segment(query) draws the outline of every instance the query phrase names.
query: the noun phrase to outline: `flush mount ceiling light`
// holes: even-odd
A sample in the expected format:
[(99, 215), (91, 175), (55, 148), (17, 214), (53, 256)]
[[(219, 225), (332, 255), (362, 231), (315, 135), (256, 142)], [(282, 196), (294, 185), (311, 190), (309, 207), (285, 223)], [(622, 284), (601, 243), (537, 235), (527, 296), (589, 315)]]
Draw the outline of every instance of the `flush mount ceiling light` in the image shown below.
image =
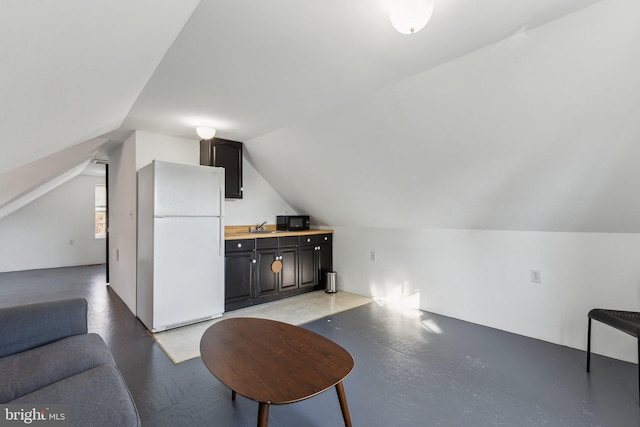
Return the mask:
[(204, 140), (209, 140), (213, 138), (215, 136), (216, 130), (211, 127), (201, 126), (196, 128), (196, 133), (197, 131), (198, 136)]
[(393, 26), (397, 31), (403, 34), (413, 34), (417, 32), (425, 26), (431, 17), (433, 10), (433, 0), (395, 0), (390, 11), (390, 19)]

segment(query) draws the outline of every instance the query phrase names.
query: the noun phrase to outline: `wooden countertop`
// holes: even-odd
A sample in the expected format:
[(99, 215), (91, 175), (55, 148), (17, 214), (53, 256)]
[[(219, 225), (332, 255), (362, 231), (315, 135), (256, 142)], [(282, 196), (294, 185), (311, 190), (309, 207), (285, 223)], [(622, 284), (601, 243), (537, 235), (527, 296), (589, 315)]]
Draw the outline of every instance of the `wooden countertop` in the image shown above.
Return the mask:
[(326, 229), (315, 229), (300, 231), (282, 231), (276, 230), (275, 224), (270, 224), (265, 227), (267, 231), (261, 232), (254, 232), (252, 233), (248, 231), (251, 226), (225, 226), (225, 240), (237, 240), (278, 237), (295, 236), (307, 235), (328, 234), (332, 234), (334, 230)]

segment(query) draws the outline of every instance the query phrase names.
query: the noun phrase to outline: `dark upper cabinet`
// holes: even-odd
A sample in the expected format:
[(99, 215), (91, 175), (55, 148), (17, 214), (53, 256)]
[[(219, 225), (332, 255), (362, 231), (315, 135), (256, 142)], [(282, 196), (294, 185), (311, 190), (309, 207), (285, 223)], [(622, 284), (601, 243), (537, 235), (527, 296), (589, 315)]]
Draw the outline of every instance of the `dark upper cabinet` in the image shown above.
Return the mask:
[(225, 198), (234, 199), (242, 199), (243, 195), (242, 170), (243, 144), (240, 142), (217, 138), (210, 140), (204, 140), (200, 141), (200, 164), (210, 166), (225, 167)]
[(208, 166), (212, 166), (212, 148), (210, 140), (200, 140), (200, 165)]

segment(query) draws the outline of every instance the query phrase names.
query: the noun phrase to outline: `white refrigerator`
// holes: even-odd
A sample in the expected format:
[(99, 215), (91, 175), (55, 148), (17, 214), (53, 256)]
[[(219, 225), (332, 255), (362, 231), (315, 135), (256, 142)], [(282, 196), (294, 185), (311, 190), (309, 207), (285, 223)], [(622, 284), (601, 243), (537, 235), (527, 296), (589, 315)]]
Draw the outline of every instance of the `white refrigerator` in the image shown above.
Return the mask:
[(138, 230), (137, 269), (137, 316), (152, 333), (222, 316), (224, 310), (224, 219), (223, 215), (224, 199), (224, 168), (173, 163), (155, 160), (138, 171)]

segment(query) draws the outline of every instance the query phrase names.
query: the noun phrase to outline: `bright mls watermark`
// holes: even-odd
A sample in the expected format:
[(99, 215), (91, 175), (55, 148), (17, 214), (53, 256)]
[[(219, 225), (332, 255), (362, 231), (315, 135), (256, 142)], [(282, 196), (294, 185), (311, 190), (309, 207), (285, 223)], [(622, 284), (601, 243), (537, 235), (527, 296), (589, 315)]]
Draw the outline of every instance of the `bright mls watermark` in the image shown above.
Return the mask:
[(0, 406), (0, 427), (17, 426), (61, 427), (67, 427), (70, 425), (69, 412), (69, 405), (54, 405), (26, 404), (22, 405), (18, 404), (5, 404)]

